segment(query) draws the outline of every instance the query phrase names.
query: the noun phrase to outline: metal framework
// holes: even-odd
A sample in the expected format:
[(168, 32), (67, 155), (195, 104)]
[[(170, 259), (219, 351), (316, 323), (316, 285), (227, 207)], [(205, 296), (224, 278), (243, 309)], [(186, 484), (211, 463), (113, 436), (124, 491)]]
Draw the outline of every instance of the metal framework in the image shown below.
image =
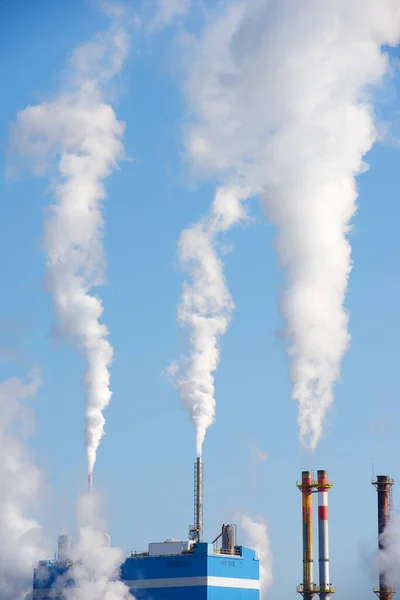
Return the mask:
[(189, 539), (200, 543), (203, 539), (203, 464), (200, 456), (197, 459), (194, 465), (194, 526), (189, 527)]

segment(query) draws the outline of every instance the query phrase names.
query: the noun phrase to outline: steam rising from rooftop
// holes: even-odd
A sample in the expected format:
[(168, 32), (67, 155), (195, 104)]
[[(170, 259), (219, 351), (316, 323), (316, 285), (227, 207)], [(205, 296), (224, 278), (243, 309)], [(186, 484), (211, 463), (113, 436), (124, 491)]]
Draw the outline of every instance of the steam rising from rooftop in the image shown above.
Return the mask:
[(75, 586), (65, 588), (63, 592), (69, 600), (133, 600), (128, 588), (119, 578), (120, 567), (124, 556), (122, 550), (110, 545), (105, 526), (99, 516), (99, 509), (98, 498), (93, 494), (81, 496), (78, 506), (79, 539), (71, 554), (73, 564), (67, 575), (75, 581)]
[(39, 372), (34, 369), (30, 375), (30, 380), (25, 383), (15, 377), (0, 383), (0, 452), (1, 456), (0, 467), (0, 534), (1, 538), (0, 553), (0, 597), (4, 600), (23, 600), (32, 587), (32, 570), (41, 555), (43, 539), (41, 527), (33, 515), (39, 501), (39, 494), (41, 475), (39, 470), (32, 462), (27, 452), (25, 436), (23, 432), (29, 430), (31, 423), (31, 415), (24, 402), (36, 393), (41, 383)]
[(273, 568), (272, 555), (267, 524), (262, 518), (244, 514), (240, 515), (240, 526), (244, 536), (245, 542), (249, 547), (254, 549), (258, 554), (260, 561), (260, 598), (263, 600), (273, 581)]

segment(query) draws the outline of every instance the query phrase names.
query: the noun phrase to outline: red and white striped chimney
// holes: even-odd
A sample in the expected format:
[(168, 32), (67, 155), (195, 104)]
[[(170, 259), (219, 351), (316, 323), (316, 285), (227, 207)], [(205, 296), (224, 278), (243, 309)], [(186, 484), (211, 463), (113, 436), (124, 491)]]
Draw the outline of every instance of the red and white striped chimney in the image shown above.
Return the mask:
[(318, 470), (318, 520), (319, 542), (319, 576), (320, 600), (325, 600), (334, 591), (331, 587), (330, 581), (329, 562), (329, 544), (328, 521), (328, 490), (333, 486), (328, 481), (328, 476), (326, 470)]

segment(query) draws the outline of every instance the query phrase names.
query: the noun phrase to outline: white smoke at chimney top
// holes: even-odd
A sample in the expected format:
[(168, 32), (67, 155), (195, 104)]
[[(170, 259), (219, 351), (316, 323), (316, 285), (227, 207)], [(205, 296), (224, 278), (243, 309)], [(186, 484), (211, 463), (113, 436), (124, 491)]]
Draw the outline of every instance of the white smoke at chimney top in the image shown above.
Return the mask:
[(186, 94), (192, 120), (187, 130), (187, 147), (195, 167), (204, 174), (239, 182), (261, 197), (266, 216), (276, 227), (275, 249), (281, 266), (284, 270), (286, 283), (280, 306), (285, 323), (293, 398), (298, 402), (300, 440), (313, 450), (321, 437), (326, 413), (333, 400), (334, 386), (340, 375), (341, 359), (349, 345), (348, 316), (344, 303), (352, 264), (349, 233), (357, 202), (356, 176), (366, 169), (363, 158), (377, 139), (370, 86), (379, 84), (389, 71), (389, 60), (383, 49), (385, 45), (397, 45), (400, 38), (400, 8), (398, 0), (325, 0), (280, 0), (248, 0), (219, 7), (215, 19), (210, 19), (190, 55)]
[(111, 79), (120, 72), (128, 49), (127, 35), (120, 24), (115, 21), (108, 32), (98, 35), (95, 40), (78, 48), (69, 62), (71, 84), (70, 89), (51, 100), (26, 108), (18, 113), (17, 121), (12, 130), (12, 141), (21, 154), (33, 160), (35, 169), (42, 171), (55, 163), (58, 171), (52, 179), (51, 190), (54, 199), (47, 212), (43, 247), (46, 254), (46, 285), (52, 296), (58, 331), (73, 341), (86, 358), (87, 368), (84, 378), (86, 399), (85, 414), (85, 443), (89, 476), (93, 471), (98, 446), (104, 433), (104, 410), (111, 400), (110, 379), (110, 367), (113, 356), (113, 349), (107, 338), (109, 329), (100, 321), (103, 311), (102, 301), (93, 293), (93, 287), (103, 283), (104, 254), (102, 242), (104, 224), (102, 204), (106, 196), (103, 180), (118, 168), (118, 160), (123, 159), (123, 144), (124, 124), (119, 121), (107, 99), (107, 87)]

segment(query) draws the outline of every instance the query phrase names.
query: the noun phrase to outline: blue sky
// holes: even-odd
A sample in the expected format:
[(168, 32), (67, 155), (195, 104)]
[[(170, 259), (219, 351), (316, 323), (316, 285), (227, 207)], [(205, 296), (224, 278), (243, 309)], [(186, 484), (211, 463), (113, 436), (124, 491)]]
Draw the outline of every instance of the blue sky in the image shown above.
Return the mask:
[[(295, 484), (303, 469), (326, 468), (335, 484), (330, 496), (332, 580), (343, 598), (372, 594), (370, 577), (363, 557), (374, 550), (376, 542), (376, 495), (370, 483), (372, 470), (398, 478), (398, 424), (400, 416), (397, 375), (400, 291), (398, 272), (399, 251), (398, 148), (387, 141), (375, 146), (367, 158), (371, 170), (359, 177), (359, 206), (351, 234), (354, 264), (347, 301), (350, 316), (351, 347), (343, 361), (342, 374), (323, 439), (313, 456), (299, 453), (296, 404), (290, 400), (287, 357), (279, 331), (282, 325), (277, 302), (283, 281), (272, 248), (274, 231), (264, 220), (256, 200), (249, 207), (254, 223), (231, 230), (224, 240), (234, 248), (225, 258), (226, 276), (236, 306), (232, 323), (222, 342), (221, 361), (216, 377), (217, 421), (208, 431), (204, 448), (205, 476), (205, 536), (213, 540), (222, 522), (231, 521), (238, 510), (262, 515), (269, 524), (274, 562), (274, 583), (270, 599), (286, 598), (301, 580), (301, 500)], [(198, 181), (188, 174), (181, 141), (185, 110), (176, 62), (175, 27), (145, 39), (134, 33), (132, 51), (121, 76), (119, 99), (114, 105), (118, 118), (126, 123), (125, 148), (130, 160), (107, 180), (105, 247), (107, 258), (106, 285), (99, 290), (105, 306), (104, 316), (116, 354), (112, 368), (112, 401), (106, 412), (106, 434), (98, 453), (94, 482), (104, 495), (105, 511), (113, 541), (125, 549), (144, 549), (149, 541), (185, 536), (192, 519), (192, 470), (195, 457), (194, 430), (177, 394), (161, 371), (180, 353), (182, 335), (176, 324), (176, 306), (184, 276), (176, 258), (180, 231), (198, 219), (211, 203), (215, 182)], [(54, 539), (60, 529), (74, 530), (75, 499), (87, 482), (83, 438), (84, 399), (81, 384), (85, 363), (75, 350), (52, 335), (52, 303), (43, 286), (45, 263), (41, 245), (48, 181), (23, 174), (13, 180), (0, 179), (1, 208), (0, 239), (2, 293), (0, 297), (0, 377), (25, 376), (31, 366), (38, 364), (44, 383), (32, 403), (38, 424), (29, 444), (46, 477), (47, 530)], [(18, 111), (57, 92), (66, 61), (73, 49), (107, 26), (107, 20), (88, 3), (75, 0), (65, 3), (6, 1), (0, 5), (1, 80), (5, 82), (0, 99), (3, 173), (7, 164), (8, 130)], [(395, 77), (391, 93), (378, 96), (377, 114), (396, 129), (400, 83)], [(258, 463), (251, 454), (254, 446), (267, 453), (269, 459)], [(201, 26), (194, 19), (193, 30)]]

